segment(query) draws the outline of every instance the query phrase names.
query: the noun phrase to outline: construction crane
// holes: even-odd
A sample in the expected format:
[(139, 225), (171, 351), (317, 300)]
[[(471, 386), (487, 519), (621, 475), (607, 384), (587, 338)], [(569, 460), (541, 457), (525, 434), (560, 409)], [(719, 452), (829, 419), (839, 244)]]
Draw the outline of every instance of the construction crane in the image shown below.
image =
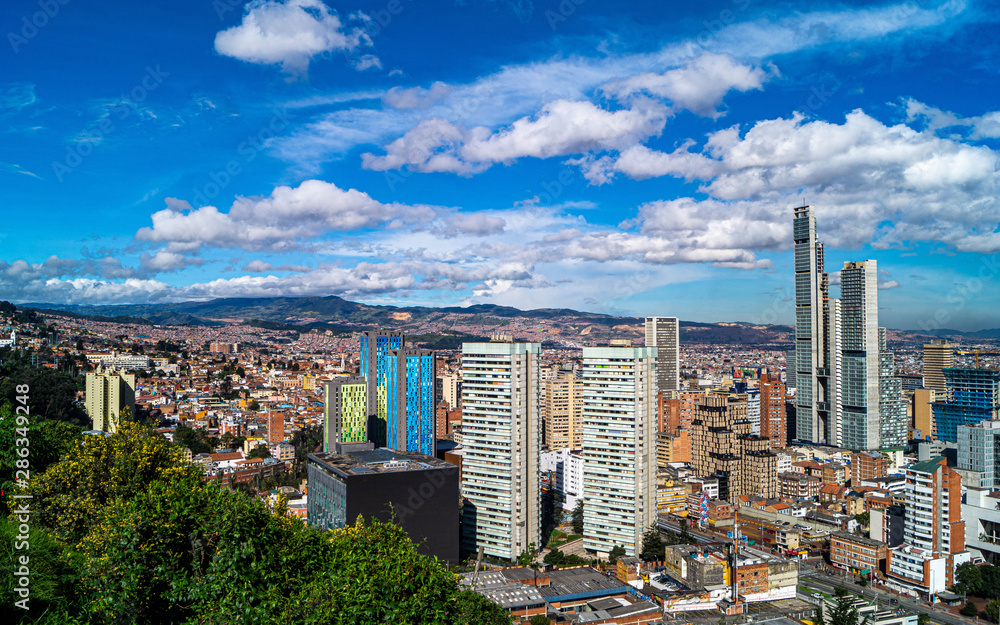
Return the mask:
[(990, 356), (1000, 356), (1000, 352), (981, 351), (981, 350), (964, 351), (956, 350), (955, 354), (964, 355), (975, 355), (975, 368), (979, 370), (979, 355)]

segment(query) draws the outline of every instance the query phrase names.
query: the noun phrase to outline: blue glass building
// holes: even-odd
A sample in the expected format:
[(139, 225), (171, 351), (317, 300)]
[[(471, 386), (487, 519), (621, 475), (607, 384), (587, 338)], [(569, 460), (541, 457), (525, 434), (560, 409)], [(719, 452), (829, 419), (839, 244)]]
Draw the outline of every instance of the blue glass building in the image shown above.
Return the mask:
[(946, 400), (932, 403), (937, 436), (940, 440), (957, 442), (957, 429), (959, 425), (973, 425), (983, 421), (1000, 418), (1000, 371), (983, 369), (953, 368), (943, 368), (947, 396)]
[(435, 390), (436, 364), (434, 351), (410, 348), (389, 351), (387, 358), (387, 446), (402, 451), (412, 451), (431, 456), (435, 455), (436, 447), (435, 409), (436, 405)]
[(360, 372), (368, 384), (368, 404), (369, 415), (367, 427), (369, 440), (379, 448), (387, 445), (387, 417), (388, 413), (387, 370), (390, 350), (401, 349), (405, 344), (404, 333), (397, 331), (368, 331), (360, 335)]

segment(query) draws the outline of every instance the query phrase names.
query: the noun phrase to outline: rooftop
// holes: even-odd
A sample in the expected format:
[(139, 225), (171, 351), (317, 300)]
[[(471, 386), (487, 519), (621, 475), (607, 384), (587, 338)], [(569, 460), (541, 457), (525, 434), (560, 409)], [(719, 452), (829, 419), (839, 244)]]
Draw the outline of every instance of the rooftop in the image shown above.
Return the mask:
[(456, 465), (416, 452), (408, 452), (395, 450), (388, 448), (379, 448), (372, 450), (361, 450), (340, 454), (328, 452), (309, 454), (309, 460), (318, 464), (329, 470), (345, 475), (355, 475), (409, 471), (417, 471), (437, 469), (454, 469)]

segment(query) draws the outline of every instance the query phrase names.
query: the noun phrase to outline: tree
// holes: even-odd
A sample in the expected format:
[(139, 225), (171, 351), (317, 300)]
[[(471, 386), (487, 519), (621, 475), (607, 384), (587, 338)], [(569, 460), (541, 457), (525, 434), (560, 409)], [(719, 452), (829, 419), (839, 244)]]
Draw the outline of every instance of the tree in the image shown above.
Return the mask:
[(984, 614), (985, 618), (994, 623), (1000, 623), (1000, 600), (991, 600), (984, 606)]
[(249, 411), (253, 411), (255, 412), (260, 411), (260, 404), (255, 398), (249, 402), (247, 408)]
[(647, 562), (658, 561), (663, 560), (665, 556), (665, 547), (657, 524), (654, 522), (648, 530), (644, 534), (642, 548), (640, 555), (640, 559)]
[(551, 622), (547, 615), (540, 614), (536, 614), (531, 617), (528, 621), (529, 625), (551, 625)]
[(261, 445), (254, 447), (247, 455), (247, 459), (262, 458), (271, 458), (272, 456), (269, 450), (266, 445)]
[(90, 428), (91, 419), (76, 401), (76, 394), (79, 389), (75, 380), (67, 374), (44, 367), (35, 368), (31, 362), (31, 353), (26, 350), (14, 350), (3, 358), (3, 365), (0, 374), (4, 376), (0, 383), (0, 402), (6, 401), (18, 406), (18, 398), (26, 394), (16, 392), (19, 386), (27, 385), (30, 390), (27, 401), (30, 414), (41, 419), (65, 421), (78, 426)]
[(823, 603), (820, 603), (817, 607), (815, 611), (815, 623), (818, 625), (824, 625), (824, 620)]
[(835, 602), (826, 621), (826, 625), (866, 625), (870, 620), (870, 616), (866, 615), (864, 618), (859, 620), (859, 612), (858, 608), (855, 604), (856, 599), (854, 595), (849, 595), (845, 589), (837, 587), (835, 591)]
[(962, 615), (970, 617), (978, 617), (979, 612), (976, 606), (972, 602), (968, 602), (961, 608), (960, 612)]
[(534, 557), (537, 549), (536, 544), (533, 542), (529, 544), (527, 549), (525, 550), (518, 556), (517, 561), (518, 566), (525, 567), (531, 565), (534, 561)]
[(545, 555), (543, 562), (548, 565), (560, 565), (564, 563), (566, 559), (566, 555), (557, 548), (554, 548)]
[(179, 447), (173, 445), (155, 430), (130, 422), (122, 422), (114, 434), (107, 436), (89, 436), (83, 444), (71, 447), (60, 460), (41, 475), (32, 477), (28, 491), (33, 497), (36, 519), (40, 524), (53, 530), (56, 536), (73, 544), (82, 539), (94, 525), (105, 506), (120, 501), (128, 501), (154, 481), (189, 475), (201, 478), (201, 471), (183, 460)]
[(869, 512), (864, 512), (854, 516), (854, 518), (860, 525), (864, 527), (868, 527), (870, 522), (870, 516)]
[(623, 546), (619, 545), (615, 545), (609, 553), (609, 563), (613, 565), (617, 563), (618, 558), (626, 555), (626, 552)]
[(464, 590), (457, 595), (456, 602), (456, 625), (511, 625), (511, 618), (508, 612), (482, 595), (471, 590)]
[(919, 613), (917, 621), (919, 625), (930, 625), (930, 619), (928, 613)]
[(195, 430), (180, 423), (175, 429), (173, 439), (175, 443), (190, 450), (195, 455), (203, 453), (211, 453), (214, 447), (211, 443), (204, 429)]
[(582, 497), (578, 502), (577, 506), (574, 509), (572, 515), (572, 526), (574, 534), (582, 534), (584, 530), (584, 503)]

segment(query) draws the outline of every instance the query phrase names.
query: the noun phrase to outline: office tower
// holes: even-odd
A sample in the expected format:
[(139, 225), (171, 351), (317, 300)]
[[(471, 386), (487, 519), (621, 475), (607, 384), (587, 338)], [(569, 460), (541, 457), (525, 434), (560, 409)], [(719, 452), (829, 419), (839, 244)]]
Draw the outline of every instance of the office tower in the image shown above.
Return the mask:
[(902, 449), (908, 442), (906, 404), (902, 396), (902, 382), (896, 374), (894, 353), (886, 348), (886, 328), (879, 328), (879, 405), (881, 424), (880, 440), (882, 449)]
[(785, 447), (787, 443), (785, 399), (785, 385), (781, 381), (779, 375), (764, 374), (760, 380), (760, 436), (769, 439), (772, 447)]
[(655, 409), (657, 362), (657, 347), (584, 347), (581, 379), (583, 390), (584, 523), (583, 545), (585, 549), (604, 558), (616, 546), (623, 546), (627, 555), (636, 556), (641, 550), (643, 533), (656, 521), (656, 416)]
[(387, 443), (388, 398), (387, 383), (387, 366), (389, 351), (404, 348), (406, 339), (401, 331), (365, 331), (360, 336), (360, 375), (364, 377), (368, 384), (368, 392), (367, 407), (369, 411), (367, 427), (369, 439), (378, 447), (384, 447)]
[(785, 352), (785, 386), (789, 388), (795, 388), (795, 349), (791, 349)]
[(462, 471), (462, 493), (464, 500), (462, 527), (462, 550), (473, 553), (482, 546), (486, 555), (507, 560), (514, 560), (532, 544), (540, 545), (539, 497), (540, 409), (540, 343), (493, 342), (489, 343), (465, 343), (462, 347), (462, 416), (464, 457)]
[(778, 496), (777, 456), (770, 451), (771, 443), (768, 439), (750, 434), (750, 427), (745, 399), (734, 396), (709, 395), (700, 399), (696, 405), (691, 437), (691, 464), (696, 475), (718, 478), (720, 498), (735, 503), (740, 495), (749, 494), (765, 498)]
[(841, 275), (841, 320), (842, 373), (839, 387), (843, 406), (842, 423), (843, 433), (842, 446), (855, 451), (876, 449), (880, 447), (881, 418), (880, 413), (879, 339), (876, 260), (845, 262)]
[(267, 415), (267, 440), (268, 444), (276, 444), (285, 441), (285, 431), (284, 429), (285, 415), (284, 411), (269, 411)]
[(824, 247), (816, 238), (816, 222), (810, 206), (794, 208), (793, 231), (794, 243), (795, 305), (795, 326), (796, 438), (803, 441), (825, 442), (835, 437), (835, 406), (831, 415), (830, 393), (831, 379), (829, 358), (830, 348), (827, 333), (829, 329), (829, 307), (828, 276), (824, 271)]
[(657, 389), (664, 391), (680, 391), (679, 338), (679, 320), (675, 317), (647, 317), (645, 321), (645, 347), (657, 347), (656, 374)]
[(958, 448), (957, 453), (959, 470), (977, 473), (974, 477), (978, 482), (969, 485), (992, 490), (996, 490), (1000, 485), (1000, 421), (989, 420), (973, 425), (957, 425)]
[(414, 542), (418, 553), (452, 563), (459, 562), (459, 469), (454, 465), (425, 454), (387, 449), (371, 449), (355, 449), (342, 453), (330, 452), (309, 454), (307, 460), (309, 492), (308, 505), (308, 524), (323, 529), (337, 529), (354, 524), (360, 514), (367, 521), (373, 518), (398, 524)]
[(994, 370), (958, 368), (944, 368), (943, 373), (945, 378), (946, 396), (931, 404), (938, 440), (957, 442), (957, 426), (975, 424), (985, 420), (992, 420), (1000, 418), (1000, 371)]
[(839, 298), (830, 298), (827, 307), (827, 358), (829, 375), (827, 379), (827, 399), (829, 406), (829, 423), (827, 439), (827, 443), (839, 447), (843, 446), (844, 435), (843, 422), (843, 391), (842, 387), (843, 371), (843, 300)]
[(958, 473), (948, 467), (945, 456), (912, 465), (906, 469), (904, 529), (904, 545), (891, 552), (888, 586), (924, 594), (940, 592), (954, 584), (954, 570), (957, 565), (970, 560), (970, 554), (965, 549), (965, 529), (961, 514), (961, 479)]
[(369, 412), (368, 408), (369, 388), (365, 378), (359, 376), (338, 378), (323, 382), (324, 392), (324, 451), (335, 450), (335, 443), (363, 443), (369, 440), (367, 427)]
[(943, 369), (953, 367), (953, 355), (954, 346), (943, 339), (932, 339), (931, 343), (923, 345), (923, 387), (944, 394), (946, 390), (946, 386)]
[(99, 365), (95, 371), (86, 373), (86, 399), (85, 404), (86, 412), (93, 422), (92, 430), (114, 433), (116, 429), (123, 411), (127, 409), (130, 415), (135, 416), (135, 375), (113, 367), (106, 369)]
[(565, 448), (582, 449), (582, 386), (572, 370), (563, 370), (542, 382), (542, 400), (541, 413), (543, 425), (543, 444), (551, 450)]
[(436, 365), (435, 352), (425, 349), (405, 348), (397, 350), (390, 350), (388, 354), (386, 379), (387, 389), (387, 447), (401, 451), (412, 451), (434, 457), (436, 451), (436, 438), (435, 417), (436, 399), (435, 395)]

